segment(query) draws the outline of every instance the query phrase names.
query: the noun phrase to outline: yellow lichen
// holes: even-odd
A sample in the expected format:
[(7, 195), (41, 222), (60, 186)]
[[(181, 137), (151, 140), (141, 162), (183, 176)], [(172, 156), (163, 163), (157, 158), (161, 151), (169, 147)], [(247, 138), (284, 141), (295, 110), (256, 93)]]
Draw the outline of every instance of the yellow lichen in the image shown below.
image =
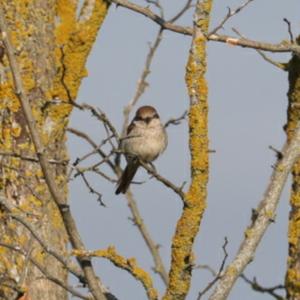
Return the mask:
[(191, 49), (186, 69), (186, 84), (190, 98), (189, 121), (189, 142), (191, 157), (191, 183), (188, 191), (185, 196), (185, 205), (181, 216), (177, 224), (176, 231), (172, 243), (172, 258), (169, 285), (163, 299), (168, 300), (174, 299), (178, 300), (185, 299), (190, 286), (191, 275), (193, 263), (193, 258), (192, 249), (194, 240), (198, 232), (200, 223), (206, 206), (206, 202), (208, 175), (208, 102), (208, 86), (205, 78), (206, 68), (206, 40), (203, 33), (207, 32), (212, 1), (207, 0), (197, 3), (196, 12), (201, 12), (200, 16), (206, 16), (202, 19), (198, 19), (196, 23), (202, 30), (201, 34), (197, 31), (192, 43)]
[(111, 246), (106, 249), (86, 252), (78, 249), (72, 250), (72, 255), (79, 257), (89, 256), (96, 257), (102, 257), (107, 259), (113, 263), (116, 266), (127, 271), (143, 284), (147, 293), (149, 299), (154, 300), (158, 299), (158, 294), (156, 290), (153, 286), (152, 280), (149, 274), (141, 268), (138, 265), (135, 258), (131, 258), (127, 259), (122, 256), (118, 254), (114, 246)]
[[(290, 200), (291, 210), (289, 218), (289, 227), (288, 231), (289, 251), (287, 261), (286, 281), (285, 281), (287, 293), (289, 299), (296, 299), (300, 298), (300, 281), (299, 271), (300, 236), (300, 160), (294, 166), (292, 172), (293, 176), (292, 181), (293, 179)], [(293, 137), (294, 132), (300, 118), (299, 103), (300, 105), (300, 60), (298, 56), (294, 55), (289, 63), (289, 87), (288, 98), (289, 102), (288, 111), (288, 121), (286, 127), (285, 126), (287, 136), (289, 140)]]

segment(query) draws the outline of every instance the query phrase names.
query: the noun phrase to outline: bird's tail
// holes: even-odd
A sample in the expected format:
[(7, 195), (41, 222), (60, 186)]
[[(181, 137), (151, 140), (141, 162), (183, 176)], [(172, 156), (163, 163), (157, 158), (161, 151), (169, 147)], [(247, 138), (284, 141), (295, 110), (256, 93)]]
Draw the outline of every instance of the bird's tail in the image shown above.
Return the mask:
[(117, 195), (121, 193), (125, 194), (139, 166), (139, 163), (137, 159), (134, 159), (128, 163), (124, 171), (123, 172), (121, 177), (118, 183), (117, 190), (116, 188), (115, 194)]

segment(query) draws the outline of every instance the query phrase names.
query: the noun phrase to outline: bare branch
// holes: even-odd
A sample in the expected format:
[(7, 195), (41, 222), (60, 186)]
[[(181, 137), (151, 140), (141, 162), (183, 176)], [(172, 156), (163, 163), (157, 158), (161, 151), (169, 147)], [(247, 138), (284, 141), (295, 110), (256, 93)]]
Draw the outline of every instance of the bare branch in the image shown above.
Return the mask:
[(187, 0), (187, 1), (182, 9), (173, 17), (169, 20), (168, 21), (168, 22), (173, 23), (175, 22), (189, 10), (192, 6), (192, 1), (194, 0)]
[(176, 118), (170, 118), (164, 125), (165, 129), (166, 128), (171, 125), (179, 125), (183, 119), (184, 120), (185, 120), (188, 113), (186, 110), (182, 115)]
[[(1, 150), (0, 155), (1, 156), (9, 156), (17, 158), (20, 158), (21, 160), (25, 160), (27, 161), (39, 163), (39, 162), (38, 158), (34, 157), (25, 156), (17, 153), (11, 152), (2, 152)], [(69, 161), (68, 160), (58, 161), (53, 159), (49, 159), (48, 162), (51, 164), (64, 165), (68, 165)]]
[(288, 71), (289, 66), (288, 63), (285, 63), (277, 62), (270, 58), (260, 50), (256, 50), (257, 52), (264, 60), (278, 68), (284, 71)]
[(149, 232), (141, 216), (136, 203), (130, 190), (126, 194), (127, 202), (128, 200), (128, 205), (132, 214), (134, 223), (138, 228), (145, 242), (149, 249), (154, 261), (155, 267), (154, 266), (154, 271), (159, 274), (165, 285), (167, 285), (168, 281), (168, 275), (166, 271), (162, 260), (159, 253), (159, 247), (155, 243), (151, 237)]
[(148, 173), (149, 173), (159, 181), (169, 188), (173, 190), (181, 199), (184, 203), (185, 196), (184, 193), (181, 188), (178, 187), (171, 182), (167, 179), (163, 177), (159, 174), (152, 168), (147, 164), (141, 160), (139, 160), (140, 163), (143, 168), (146, 169)]
[(198, 295), (197, 300), (200, 300), (203, 295), (212, 288), (217, 281), (221, 278), (221, 275), (224, 269), (225, 264), (228, 257), (228, 253), (227, 252), (226, 247), (228, 243), (228, 241), (227, 237), (225, 237), (223, 246), (222, 247), (224, 255), (224, 257), (222, 261), (221, 265), (217, 274), (213, 276), (215, 276), (215, 278), (202, 290), (204, 291), (199, 292)]
[[(73, 164), (73, 166), (76, 166), (85, 160), (93, 155), (98, 153), (99, 149), (105, 145), (108, 141), (108, 140), (112, 138), (113, 137), (112, 135), (102, 141), (96, 148), (97, 149), (95, 149), (79, 158), (77, 158)], [(77, 131), (75, 128), (73, 132), (75, 132)], [(69, 131), (71, 132), (72, 128), (71, 130), (71, 127)]]
[(283, 21), (287, 24), (288, 28), (288, 32), (290, 37), (290, 42), (293, 43), (294, 43), (295, 39), (294, 41), (294, 38), (291, 27), (291, 22), (286, 18), (284, 18)]
[(67, 131), (83, 139), (88, 142), (101, 157), (106, 160), (106, 162), (108, 165), (112, 170), (112, 171), (116, 172), (116, 169), (113, 163), (108, 159), (108, 155), (98, 147), (98, 146), (92, 139), (89, 135), (77, 129), (72, 128), (68, 128)]
[(276, 291), (281, 289), (285, 289), (284, 285), (277, 285), (273, 287), (269, 287), (269, 288), (261, 286), (257, 281), (255, 277), (251, 280), (248, 278), (243, 274), (240, 275), (240, 276), (244, 281), (250, 285), (253, 290), (261, 293), (265, 293), (268, 294), (273, 297), (277, 300), (285, 300), (285, 297), (283, 297), (277, 294)]
[[(2, 35), (2, 40), (6, 50), (12, 74), (16, 94), (21, 104), (24, 116), (28, 125), (29, 130), (40, 164), (43, 173), (50, 193), (60, 213), (71, 243), (74, 249), (83, 249), (85, 248), (78, 231), (74, 220), (71, 214), (69, 206), (64, 198), (62, 193), (58, 190), (52, 170), (49, 166), (44, 146), (38, 132), (36, 122), (33, 115), (28, 98), (24, 90), (21, 76), (12, 45), (10, 41), (9, 34), (2, 9), (0, 6), (0, 28)], [(79, 262), (84, 272), (91, 292), (96, 300), (104, 300), (106, 299), (100, 288), (98, 280), (90, 261), (85, 259), (80, 259)]]
[(228, 6), (228, 12), (226, 16), (224, 18), (220, 23), (220, 24), (215, 27), (208, 35), (208, 36), (216, 34), (222, 27), (223, 29), (224, 24), (232, 17), (240, 12), (254, 0), (247, 0), (241, 5), (232, 11)]
[(282, 154), (282, 159), (278, 160), (274, 169), (267, 189), (262, 200), (256, 210), (256, 216), (252, 219), (251, 223), (245, 232), (245, 237), (236, 256), (230, 265), (226, 269), (224, 274), (217, 285), (209, 300), (222, 300), (227, 298), (236, 280), (244, 270), (251, 260), (252, 260), (257, 247), (265, 232), (268, 227), (274, 220), (275, 213), (283, 187), (284, 187), (286, 180), (295, 162), (300, 157), (300, 126), (298, 125), (293, 138), (290, 143), (286, 143), (281, 152)]
[(164, 10), (159, 0), (145, 0), (147, 3), (152, 4), (156, 7), (157, 7), (160, 13), (161, 18), (164, 18)]
[(97, 197), (97, 202), (99, 202), (101, 206), (102, 206), (106, 207), (105, 203), (102, 200), (102, 194), (95, 190), (88, 181), (86, 177), (82, 171), (80, 174), (80, 175), (83, 180), (83, 181), (89, 190), (89, 192), (96, 195)]
[(108, 0), (109, 2), (114, 3), (119, 6), (121, 6), (141, 14), (150, 19), (159, 25), (162, 29), (166, 29), (179, 33), (187, 35), (192, 35), (192, 28), (179, 26), (166, 21), (158, 15), (153, 12), (147, 7), (143, 7), (125, 0)]
[(90, 111), (94, 117), (95, 117), (101, 122), (107, 126), (117, 141), (118, 143), (119, 139), (119, 135), (116, 129), (104, 112), (102, 111), (98, 108), (98, 109), (89, 104), (85, 103), (84, 103), (80, 105), (78, 103), (79, 108), (83, 110), (87, 110), (86, 109)]
[[(265, 51), (282, 53), (287, 52), (292, 52), (300, 54), (300, 46), (294, 43), (288, 43), (284, 41), (278, 44), (274, 44), (256, 41), (251, 40), (247, 39), (241, 39), (225, 35), (220, 35), (214, 34), (206, 37), (210, 41), (214, 41), (247, 48), (257, 49)], [(145, 8), (138, 5), (130, 2), (126, 0), (107, 0), (113, 3), (131, 10), (143, 15), (158, 24), (162, 29), (171, 31), (182, 34), (192, 36), (194, 30), (190, 27), (185, 27), (177, 25), (171, 23), (166, 21), (159, 16), (152, 12), (149, 8)]]
[(152, 63), (155, 53), (159, 46), (162, 39), (163, 30), (159, 30), (155, 39), (152, 45), (149, 46), (149, 51), (147, 55), (145, 65), (143, 69), (142, 73), (138, 81), (138, 83), (136, 89), (135, 94), (124, 109), (123, 113), (124, 115), (124, 120), (122, 128), (122, 136), (124, 137), (126, 134), (126, 129), (128, 125), (129, 121), (129, 116), (133, 108), (136, 104), (137, 102), (144, 93), (146, 89), (148, 86), (148, 84), (146, 80), (150, 72), (151, 63)]
[[(283, 71), (288, 71), (289, 65), (288, 63), (280, 63), (275, 61), (270, 58), (262, 51), (258, 49), (256, 49), (256, 50), (261, 57), (266, 61), (279, 68), (280, 69), (285, 70)], [(241, 34), (236, 28), (232, 28), (233, 31), (241, 38), (246, 39), (246, 37)]]

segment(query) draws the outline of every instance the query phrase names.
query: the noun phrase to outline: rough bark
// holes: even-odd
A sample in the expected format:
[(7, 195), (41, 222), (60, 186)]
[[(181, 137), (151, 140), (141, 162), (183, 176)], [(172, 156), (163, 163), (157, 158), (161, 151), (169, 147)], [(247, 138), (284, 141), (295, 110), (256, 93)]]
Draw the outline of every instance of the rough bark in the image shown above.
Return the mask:
[[(65, 143), (66, 139), (65, 131), (73, 105), (69, 102), (75, 100), (82, 78), (86, 75), (85, 62), (108, 9), (106, 1), (85, 1), (85, 9), (81, 11), (81, 18), (77, 20), (77, 0), (52, 0), (18, 1), (4, 0), (0, 2), (3, 7), (17, 61), (21, 72), (24, 88), (29, 100), (38, 128), (39, 133), (46, 150), (46, 156), (56, 163), (51, 163), (56, 182), (62, 194), (67, 200), (66, 163), (68, 156)], [(0, 64), (0, 151), (1, 193), (9, 202), (14, 214), (19, 215), (33, 226), (43, 241), (58, 252), (65, 255), (68, 240), (58, 210), (50, 196), (39, 165), (36, 161), (25, 159), (29, 157), (36, 158), (35, 152), (23, 113), (13, 87), (12, 76), (6, 55), (4, 55)], [(45, 267), (51, 275), (65, 283), (67, 282), (67, 273), (60, 263), (44, 251), (23, 225), (13, 219), (5, 208), (0, 207), (0, 242), (18, 247), (29, 254), (25, 256), (4, 246), (0, 246), (0, 297), (13, 299), (25, 292), (29, 300), (62, 300), (67, 299), (66, 291), (49, 280), (30, 262), (29, 255)]]
[(191, 156), (191, 183), (188, 191), (184, 196), (184, 205), (182, 213), (177, 223), (176, 230), (172, 243), (172, 259), (167, 290), (163, 298), (165, 300), (181, 300), (185, 299), (190, 287), (194, 257), (192, 251), (195, 238), (199, 230), (200, 224), (205, 210), (206, 204), (207, 188), (209, 167), (208, 154), (208, 88), (206, 78), (206, 44), (207, 40), (204, 35), (208, 32), (212, 2), (211, 0), (197, 1), (194, 16), (194, 33), (191, 47), (186, 69), (186, 84), (190, 98), (189, 119), (189, 144)]
[[(289, 225), (288, 234), (289, 250), (287, 262), (286, 282), (287, 298), (290, 300), (300, 300), (300, 160), (293, 166), (292, 177), (292, 185), (290, 199), (290, 204)], [(300, 118), (300, 58), (295, 54), (289, 62), (289, 84), (288, 99), (289, 103), (288, 108), (288, 120), (286, 128), (287, 138), (291, 138), (295, 129), (296, 125)]]

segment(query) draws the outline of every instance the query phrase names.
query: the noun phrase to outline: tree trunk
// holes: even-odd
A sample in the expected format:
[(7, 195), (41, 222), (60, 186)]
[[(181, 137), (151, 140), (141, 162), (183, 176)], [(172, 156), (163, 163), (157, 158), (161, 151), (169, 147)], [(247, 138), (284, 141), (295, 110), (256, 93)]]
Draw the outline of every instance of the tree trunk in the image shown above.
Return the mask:
[[(29, 223), (38, 235), (49, 247), (66, 256), (68, 239), (59, 213), (50, 196), (39, 165), (36, 159), (35, 150), (17, 97), (13, 88), (12, 75), (5, 53), (1, 60), (0, 68), (0, 149), (1, 195), (9, 205), (0, 206), (0, 299), (17, 299), (24, 292), (29, 300), (67, 300), (66, 290), (53, 283), (49, 276), (67, 284), (67, 273), (60, 263), (41, 248), (24, 223)], [(67, 162), (68, 156), (65, 143), (66, 139), (65, 130), (73, 107), (71, 103), (76, 97), (82, 79), (86, 74), (85, 63), (108, 8), (107, 2), (102, 0), (94, 1), (86, 0), (77, 19), (77, 0), (36, 0), (32, 1), (2, 0), (0, 4), (3, 8), (16, 58), (20, 68), (24, 87), (29, 99), (33, 113), (37, 123), (39, 134), (44, 144), (56, 178), (56, 182), (62, 194), (67, 198)], [(37, 262), (47, 274), (36, 267)]]

